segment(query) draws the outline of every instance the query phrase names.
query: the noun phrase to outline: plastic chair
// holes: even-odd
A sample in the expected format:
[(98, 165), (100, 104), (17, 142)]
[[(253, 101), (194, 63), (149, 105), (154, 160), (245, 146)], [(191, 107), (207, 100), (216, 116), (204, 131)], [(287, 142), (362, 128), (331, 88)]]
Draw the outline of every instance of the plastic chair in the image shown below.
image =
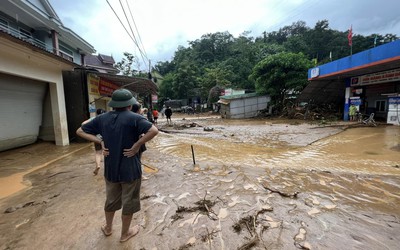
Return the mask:
[(372, 113), (371, 112), (370, 116), (362, 121), (363, 124), (368, 125), (377, 126), (376, 121), (375, 123), (374, 116), (376, 114)]

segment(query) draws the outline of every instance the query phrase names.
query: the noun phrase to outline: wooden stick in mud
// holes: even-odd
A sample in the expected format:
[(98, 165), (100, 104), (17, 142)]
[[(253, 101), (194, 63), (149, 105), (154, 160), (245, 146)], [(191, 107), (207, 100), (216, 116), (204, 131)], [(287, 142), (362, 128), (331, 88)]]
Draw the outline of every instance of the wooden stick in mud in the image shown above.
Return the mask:
[(157, 170), (157, 169), (142, 162), (142, 166), (143, 164), (144, 166), (153, 170)]
[(194, 166), (196, 164), (195, 159), (194, 151), (193, 146), (194, 145), (191, 145), (192, 155)]
[(297, 198), (297, 195), (300, 193), (296, 191), (293, 193), (285, 193), (278, 190), (273, 189), (269, 187), (265, 184), (263, 184), (263, 187), (273, 193), (277, 193), (282, 196), (285, 197), (293, 198)]

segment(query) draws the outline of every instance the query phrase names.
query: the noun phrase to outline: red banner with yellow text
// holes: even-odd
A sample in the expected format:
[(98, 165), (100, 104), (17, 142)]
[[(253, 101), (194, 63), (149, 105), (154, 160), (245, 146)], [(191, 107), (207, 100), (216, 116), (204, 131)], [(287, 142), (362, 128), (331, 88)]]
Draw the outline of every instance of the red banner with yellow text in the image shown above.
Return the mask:
[(111, 96), (114, 90), (118, 89), (120, 87), (116, 85), (112, 83), (112, 82), (102, 78), (100, 78), (99, 85), (99, 91), (100, 95), (105, 96)]

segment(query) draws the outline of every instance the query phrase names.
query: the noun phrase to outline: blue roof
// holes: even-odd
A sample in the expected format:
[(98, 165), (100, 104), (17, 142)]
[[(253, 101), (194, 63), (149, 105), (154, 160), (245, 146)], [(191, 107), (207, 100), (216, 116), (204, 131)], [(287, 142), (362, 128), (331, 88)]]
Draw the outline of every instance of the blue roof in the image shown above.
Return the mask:
[[(314, 68), (308, 70), (308, 80), (315, 80), (329, 76), (343, 73), (347, 71), (354, 70), (368, 66), (372, 66), (376, 64), (388, 62), (392, 60), (400, 60), (400, 39), (392, 42), (349, 56), (331, 62), (326, 64), (320, 65)], [(311, 78), (311, 71), (314, 69), (319, 69), (319, 75), (315, 77)]]

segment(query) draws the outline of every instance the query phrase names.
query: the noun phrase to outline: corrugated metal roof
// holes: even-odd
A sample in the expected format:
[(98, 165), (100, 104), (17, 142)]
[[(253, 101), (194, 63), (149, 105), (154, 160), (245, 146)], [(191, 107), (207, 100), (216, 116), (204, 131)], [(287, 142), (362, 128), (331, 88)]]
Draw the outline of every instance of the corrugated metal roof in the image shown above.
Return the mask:
[(63, 63), (73, 66), (77, 66), (79, 65), (75, 63), (55, 54), (44, 49), (36, 45), (29, 42), (13, 36), (0, 29), (0, 38), (3, 38), (20, 45), (28, 48), (37, 53), (39, 53), (57, 60)]
[(131, 90), (136, 93), (141, 94), (157, 94), (158, 88), (156, 84), (151, 80), (146, 78), (133, 77), (120, 75), (116, 75), (104, 73), (96, 72), (89, 72), (107, 80), (108, 80), (112, 82), (121, 87)]
[(217, 103), (222, 103), (220, 104), (228, 105), (230, 102), (230, 100), (220, 99), (220, 101), (219, 99)]
[(218, 97), (221, 99), (225, 99), (229, 100), (236, 99), (247, 98), (260, 96), (262, 96), (256, 93), (248, 93), (244, 94), (234, 95), (222, 96)]
[[(108, 63), (104, 63), (101, 58), (105, 56), (100, 54), (98, 55), (86, 55), (85, 58), (85, 64), (87, 67), (91, 67), (95, 69), (97, 69), (101, 72), (106, 73), (106, 72), (111, 73), (118, 73), (119, 71), (118, 69), (114, 68), (113, 64)], [(112, 59), (107, 59), (110, 60)]]

